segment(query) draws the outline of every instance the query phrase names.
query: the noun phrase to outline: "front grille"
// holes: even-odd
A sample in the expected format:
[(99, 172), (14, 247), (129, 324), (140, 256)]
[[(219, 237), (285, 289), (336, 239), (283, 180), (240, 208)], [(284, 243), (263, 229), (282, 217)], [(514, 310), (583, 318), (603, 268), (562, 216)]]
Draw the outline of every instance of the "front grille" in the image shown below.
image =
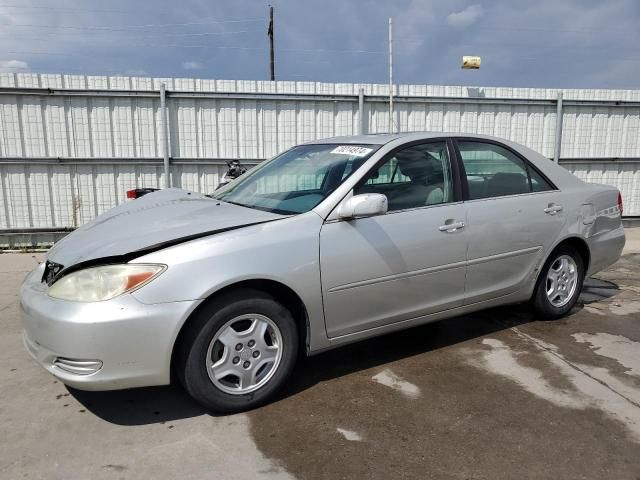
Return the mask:
[(63, 265), (50, 261), (46, 261), (42, 279), (40, 280), (50, 286), (54, 281), (57, 275), (61, 272), (64, 267)]

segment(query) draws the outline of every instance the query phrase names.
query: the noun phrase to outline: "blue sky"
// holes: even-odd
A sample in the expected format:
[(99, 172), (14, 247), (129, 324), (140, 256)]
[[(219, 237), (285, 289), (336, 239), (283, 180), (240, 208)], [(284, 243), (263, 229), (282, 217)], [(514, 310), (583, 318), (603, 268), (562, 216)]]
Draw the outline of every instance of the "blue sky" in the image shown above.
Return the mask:
[[(394, 76), (396, 83), (583, 88), (640, 88), (640, 1), (636, 0), (466, 0), (271, 0), (275, 8), (276, 79), (380, 83), (387, 83), (387, 17), (394, 17)], [(268, 79), (267, 0), (183, 0), (179, 2), (164, 0), (48, 0), (0, 0), (0, 70), (60, 73), (193, 77), (229, 79)], [(478, 72), (459, 69), (462, 54), (482, 55), (482, 67)]]

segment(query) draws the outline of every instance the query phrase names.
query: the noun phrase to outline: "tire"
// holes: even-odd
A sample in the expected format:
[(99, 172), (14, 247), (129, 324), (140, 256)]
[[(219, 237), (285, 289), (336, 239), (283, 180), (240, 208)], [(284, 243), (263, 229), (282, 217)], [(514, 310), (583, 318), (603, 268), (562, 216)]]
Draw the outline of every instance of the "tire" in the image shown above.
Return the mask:
[(298, 334), (296, 324), (289, 310), (267, 294), (258, 290), (244, 289), (224, 294), (200, 308), (189, 321), (179, 341), (176, 359), (176, 373), (187, 392), (201, 405), (215, 413), (234, 413), (254, 408), (268, 402), (284, 384), (294, 367), (298, 352)]
[[(558, 247), (548, 258), (540, 274), (533, 297), (533, 305), (537, 314), (545, 319), (556, 319), (565, 315), (573, 308), (581, 292), (585, 274), (584, 262), (582, 256), (573, 248), (567, 245)], [(556, 290), (553, 288), (555, 282)]]

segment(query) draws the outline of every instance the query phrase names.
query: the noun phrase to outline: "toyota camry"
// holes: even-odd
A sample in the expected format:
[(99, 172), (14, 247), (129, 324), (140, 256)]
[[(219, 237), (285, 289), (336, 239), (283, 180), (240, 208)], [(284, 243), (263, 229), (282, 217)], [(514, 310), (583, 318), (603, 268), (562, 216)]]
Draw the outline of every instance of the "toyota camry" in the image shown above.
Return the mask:
[(617, 261), (626, 240), (621, 222), (622, 200), (617, 188), (585, 183), (557, 164), (524, 146), (487, 136), (437, 133), (414, 133), (331, 138), (296, 146), (256, 167), (210, 195), (175, 189), (160, 190), (127, 202), (94, 219), (55, 244), (42, 264), (26, 277), (21, 289), (25, 347), (44, 368), (71, 387), (86, 390), (104, 390), (181, 383), (193, 398), (215, 412), (236, 412), (266, 403), (284, 385), (299, 355), (311, 355), (354, 341), (498, 305), (530, 302), (540, 318), (557, 318), (567, 314), (577, 301), (584, 279)]

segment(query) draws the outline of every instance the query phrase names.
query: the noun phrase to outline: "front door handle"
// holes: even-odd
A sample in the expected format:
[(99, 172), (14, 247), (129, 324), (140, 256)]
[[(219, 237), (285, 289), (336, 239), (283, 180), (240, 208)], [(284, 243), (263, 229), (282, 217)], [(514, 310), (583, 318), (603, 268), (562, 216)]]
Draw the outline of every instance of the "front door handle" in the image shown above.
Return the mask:
[(554, 215), (563, 210), (562, 206), (551, 203), (544, 210), (544, 212), (550, 215)]
[(443, 225), (439, 226), (439, 231), (448, 233), (452, 233), (461, 230), (465, 227), (465, 223), (461, 221), (459, 221), (447, 220)]

